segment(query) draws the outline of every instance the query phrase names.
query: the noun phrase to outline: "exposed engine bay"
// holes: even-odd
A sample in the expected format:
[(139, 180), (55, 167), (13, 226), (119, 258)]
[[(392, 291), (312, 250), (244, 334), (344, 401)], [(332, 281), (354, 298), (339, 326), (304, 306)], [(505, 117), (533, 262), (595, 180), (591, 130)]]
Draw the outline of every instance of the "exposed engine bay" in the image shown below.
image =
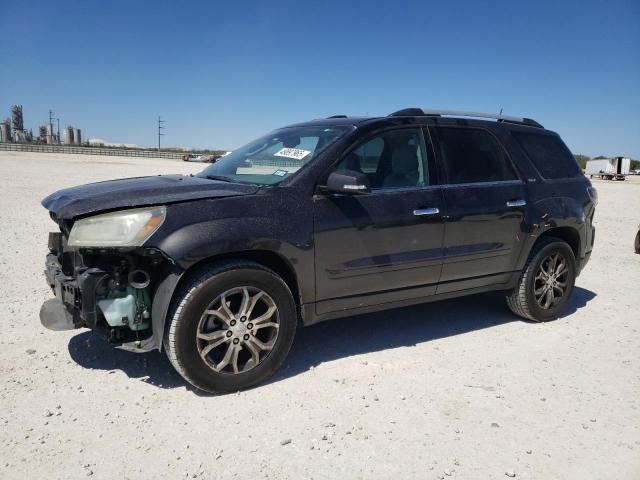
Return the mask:
[(49, 328), (60, 330), (84, 327), (102, 331), (111, 342), (129, 349), (141, 348), (143, 341), (152, 335), (151, 322), (152, 300), (157, 285), (152, 280), (166, 276), (166, 264), (171, 262), (158, 249), (138, 247), (126, 248), (97, 248), (67, 249), (65, 234), (52, 231), (49, 235), (49, 252), (46, 262), (46, 278), (56, 297), (42, 305), (41, 321)]

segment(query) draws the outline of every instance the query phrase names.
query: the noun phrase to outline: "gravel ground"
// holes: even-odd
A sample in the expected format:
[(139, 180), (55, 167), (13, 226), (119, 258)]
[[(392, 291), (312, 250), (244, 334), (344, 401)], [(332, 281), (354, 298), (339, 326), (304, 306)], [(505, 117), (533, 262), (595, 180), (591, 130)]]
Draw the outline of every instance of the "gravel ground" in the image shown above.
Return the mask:
[(0, 254), (0, 321), (6, 332), (0, 340), (0, 478), (213, 478), (344, 478), (587, 479), (640, 479), (640, 347), (638, 297), (640, 282), (640, 256), (633, 253), (633, 238), (640, 219), (640, 176), (625, 182), (594, 181), (601, 196), (596, 215), (596, 247), (591, 261), (579, 279), (566, 316), (546, 324), (525, 323), (512, 315), (499, 295), (488, 294), (329, 322), (300, 330), (288, 361), (270, 382), (246, 392), (221, 396), (203, 395), (188, 388), (161, 353), (135, 354), (116, 350), (88, 331), (53, 332), (43, 329), (38, 318), (40, 303), (51, 296), (42, 273), (48, 231), (56, 228), (38, 201), (53, 190), (91, 181), (148, 174), (199, 171), (203, 166), (159, 159), (0, 153), (0, 240), (3, 248)]

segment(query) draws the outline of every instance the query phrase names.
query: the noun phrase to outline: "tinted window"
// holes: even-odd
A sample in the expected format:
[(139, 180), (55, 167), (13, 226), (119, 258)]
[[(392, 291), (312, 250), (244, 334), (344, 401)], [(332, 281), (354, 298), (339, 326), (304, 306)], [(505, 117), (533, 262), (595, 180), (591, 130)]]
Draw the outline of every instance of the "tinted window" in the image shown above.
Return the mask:
[(549, 179), (568, 178), (581, 174), (581, 170), (572, 154), (558, 137), (551, 135), (545, 135), (528, 133), (514, 132), (513, 134), (517, 141), (543, 177)]
[(486, 131), (480, 129), (466, 128), (435, 127), (433, 130), (437, 139), (437, 147), (445, 165), (448, 176), (448, 183), (454, 184), (514, 180), (518, 178), (504, 150), (498, 143), (493, 136)]
[(395, 129), (380, 134), (368, 139), (349, 153), (338, 165), (335, 169), (346, 169), (365, 173), (369, 179), (372, 188), (376, 189), (387, 188), (397, 188), (429, 185), (429, 176), (425, 160), (425, 146), (421, 129)]

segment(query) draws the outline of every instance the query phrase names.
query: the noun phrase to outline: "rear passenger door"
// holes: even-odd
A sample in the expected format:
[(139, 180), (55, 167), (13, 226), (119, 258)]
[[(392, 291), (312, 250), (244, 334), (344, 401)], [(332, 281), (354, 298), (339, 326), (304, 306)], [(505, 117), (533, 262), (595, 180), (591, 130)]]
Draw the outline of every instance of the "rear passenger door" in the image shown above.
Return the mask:
[(444, 173), (445, 179), (442, 188), (447, 216), (445, 224), (444, 249), (444, 263), (437, 294), (508, 282), (520, 251), (523, 235), (522, 228), (526, 203), (525, 188), (504, 148), (488, 130), (479, 128), (452, 126), (429, 127), (439, 164)]

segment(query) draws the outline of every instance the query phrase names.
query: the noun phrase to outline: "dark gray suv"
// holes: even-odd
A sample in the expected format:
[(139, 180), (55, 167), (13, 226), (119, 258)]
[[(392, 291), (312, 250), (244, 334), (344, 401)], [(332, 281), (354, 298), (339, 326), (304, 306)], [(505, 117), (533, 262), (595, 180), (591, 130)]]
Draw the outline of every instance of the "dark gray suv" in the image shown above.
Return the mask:
[(62, 190), (42, 200), (59, 229), (50, 234), (45, 276), (56, 297), (42, 305), (41, 322), (50, 329), (88, 328), (102, 332), (116, 346), (135, 352), (164, 349), (176, 370), (191, 384), (206, 391), (233, 391), (259, 383), (271, 375), (286, 358), (298, 326), (356, 314), (489, 291), (503, 291), (511, 311), (532, 321), (555, 319), (569, 300), (576, 278), (589, 259), (594, 239), (593, 217), (598, 195), (559, 136), (530, 119), (488, 114), (408, 109), (377, 118), (356, 118), (341, 115), (285, 127), (268, 134), (222, 158), (195, 176), (158, 176), (108, 181)]

